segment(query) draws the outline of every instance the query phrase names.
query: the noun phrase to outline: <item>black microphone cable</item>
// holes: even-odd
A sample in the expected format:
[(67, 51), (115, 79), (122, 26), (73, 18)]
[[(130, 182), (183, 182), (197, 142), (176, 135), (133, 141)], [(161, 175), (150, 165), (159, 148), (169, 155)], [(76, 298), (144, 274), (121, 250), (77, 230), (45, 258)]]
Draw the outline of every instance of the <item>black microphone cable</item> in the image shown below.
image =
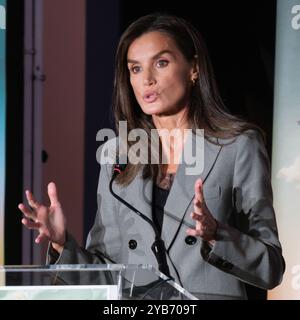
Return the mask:
[(115, 164), (113, 174), (109, 185), (109, 189), (112, 195), (122, 203), (129, 208), (148, 223), (150, 224), (155, 234), (155, 240), (151, 247), (152, 250), (158, 262), (159, 270), (167, 276), (170, 277), (170, 273), (166, 258), (166, 250), (165, 245), (163, 240), (162, 240), (156, 225), (153, 222), (153, 221), (122, 198), (114, 192), (112, 186), (114, 181), (117, 176), (125, 170), (127, 164)]

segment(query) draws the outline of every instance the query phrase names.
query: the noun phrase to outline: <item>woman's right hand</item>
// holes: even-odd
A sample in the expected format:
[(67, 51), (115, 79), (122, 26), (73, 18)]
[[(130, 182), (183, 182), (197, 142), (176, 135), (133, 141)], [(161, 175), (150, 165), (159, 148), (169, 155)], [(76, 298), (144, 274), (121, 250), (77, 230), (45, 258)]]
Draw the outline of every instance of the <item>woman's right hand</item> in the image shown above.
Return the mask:
[(38, 230), (39, 233), (35, 241), (38, 244), (46, 240), (50, 241), (55, 250), (60, 253), (63, 249), (66, 239), (66, 220), (60, 203), (58, 199), (57, 191), (55, 183), (52, 182), (48, 184), (48, 195), (51, 203), (49, 207), (38, 203), (30, 191), (26, 190), (26, 195), (28, 203), (32, 210), (28, 208), (23, 204), (19, 204), (18, 207), (21, 210), (25, 217), (22, 219), (22, 223), (29, 229), (33, 229)]

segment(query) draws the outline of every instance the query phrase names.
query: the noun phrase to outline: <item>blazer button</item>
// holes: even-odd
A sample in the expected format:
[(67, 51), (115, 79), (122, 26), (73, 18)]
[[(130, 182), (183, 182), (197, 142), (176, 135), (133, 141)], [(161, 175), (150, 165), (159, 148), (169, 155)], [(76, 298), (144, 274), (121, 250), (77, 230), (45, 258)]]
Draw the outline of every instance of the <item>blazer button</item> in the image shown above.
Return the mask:
[(136, 240), (131, 239), (128, 244), (129, 248), (132, 250), (136, 249), (137, 245), (137, 244)]
[(191, 245), (193, 245), (197, 242), (197, 238), (193, 236), (187, 236), (185, 239), (186, 244)]

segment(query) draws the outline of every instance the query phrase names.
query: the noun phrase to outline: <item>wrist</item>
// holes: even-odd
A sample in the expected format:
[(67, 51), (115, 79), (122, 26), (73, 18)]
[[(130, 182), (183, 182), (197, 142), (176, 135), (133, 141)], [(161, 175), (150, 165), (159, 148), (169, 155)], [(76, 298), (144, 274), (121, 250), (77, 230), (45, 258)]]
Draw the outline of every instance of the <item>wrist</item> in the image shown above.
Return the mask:
[(59, 253), (61, 254), (62, 250), (63, 251), (66, 240), (66, 233), (65, 233), (62, 240), (58, 242), (53, 242), (52, 240), (51, 245), (55, 251), (56, 250)]
[(61, 254), (64, 248), (64, 245), (61, 245), (57, 243), (51, 242), (51, 245), (55, 251), (56, 251), (60, 254)]
[(211, 245), (215, 245), (214, 244), (217, 239), (217, 236), (218, 232), (219, 224), (218, 220), (214, 218), (215, 226), (214, 234), (212, 239), (209, 241)]

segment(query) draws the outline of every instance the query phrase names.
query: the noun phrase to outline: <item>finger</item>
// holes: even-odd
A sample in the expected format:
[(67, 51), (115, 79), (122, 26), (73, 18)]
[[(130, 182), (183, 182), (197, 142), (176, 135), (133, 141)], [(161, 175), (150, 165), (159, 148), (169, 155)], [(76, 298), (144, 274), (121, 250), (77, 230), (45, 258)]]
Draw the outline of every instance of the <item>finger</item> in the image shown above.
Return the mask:
[(189, 228), (189, 229), (186, 230), (186, 232), (188, 235), (198, 237), (196, 236), (201, 236), (201, 231), (194, 229)]
[(40, 206), (40, 205), (33, 195), (29, 190), (26, 190), (26, 195), (28, 202), (28, 203), (32, 208), (37, 210)]
[(204, 203), (201, 203), (198, 198), (197, 200), (197, 196), (195, 193), (195, 197), (193, 201), (194, 207), (193, 211), (198, 214), (200, 215), (204, 214), (205, 208)]
[(191, 215), (190, 215), (192, 219), (196, 221), (203, 222), (204, 218), (205, 217), (201, 214), (195, 213), (197, 212), (192, 212)]
[(195, 208), (205, 209), (205, 202), (202, 202), (197, 199), (195, 195), (193, 202), (194, 206), (194, 208), (197, 207)]
[(36, 219), (36, 213), (28, 209), (25, 205), (21, 204), (19, 204), (18, 207), (26, 217), (34, 220)]
[(60, 203), (58, 199), (58, 195), (56, 186), (54, 182), (50, 182), (48, 185), (48, 194), (51, 204), (51, 206), (55, 206), (60, 205)]
[(36, 230), (40, 228), (40, 223), (37, 223), (33, 222), (26, 218), (23, 218), (22, 220), (22, 224), (23, 224), (29, 229), (36, 229)]
[(202, 179), (197, 179), (195, 183), (195, 199), (199, 201), (200, 203), (204, 203), (203, 188), (203, 184)]
[(47, 240), (47, 236), (43, 233), (40, 233), (35, 240), (35, 243), (39, 244), (40, 243), (45, 242), (43, 241)]
[(193, 218), (195, 221), (196, 222), (194, 230), (195, 230), (199, 233), (197, 234), (202, 236), (206, 231), (207, 229), (207, 223), (205, 219), (205, 216), (199, 216), (199, 215), (195, 213), (191, 213), (193, 214)]

